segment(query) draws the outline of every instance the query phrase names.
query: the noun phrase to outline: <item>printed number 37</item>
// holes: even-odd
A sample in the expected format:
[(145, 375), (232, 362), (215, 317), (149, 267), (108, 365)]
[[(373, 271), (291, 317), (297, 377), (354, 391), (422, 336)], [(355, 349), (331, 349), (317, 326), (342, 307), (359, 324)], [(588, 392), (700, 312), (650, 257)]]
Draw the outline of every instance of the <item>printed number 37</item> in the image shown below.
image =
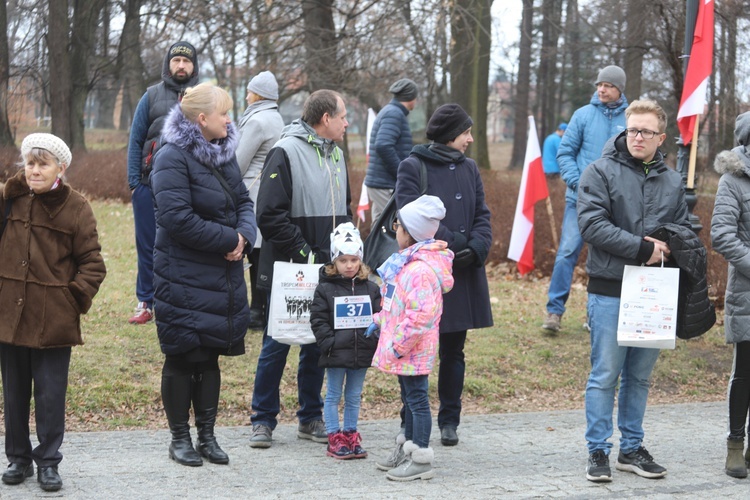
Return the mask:
[(347, 305), (347, 316), (351, 317), (352, 316), (361, 316), (363, 311), (363, 304), (351, 304)]

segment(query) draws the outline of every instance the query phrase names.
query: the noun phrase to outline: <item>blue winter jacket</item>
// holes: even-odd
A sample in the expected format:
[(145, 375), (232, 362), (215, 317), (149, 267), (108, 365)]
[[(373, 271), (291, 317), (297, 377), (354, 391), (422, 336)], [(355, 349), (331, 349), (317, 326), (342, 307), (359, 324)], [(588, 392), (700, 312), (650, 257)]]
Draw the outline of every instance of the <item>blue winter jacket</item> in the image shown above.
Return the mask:
[(399, 163), (408, 157), (413, 146), (412, 137), (407, 118), (409, 111), (399, 100), (393, 99), (378, 114), (373, 125), (370, 138), (369, 160), (365, 180), (365, 186), (380, 189), (395, 189)]
[(561, 137), (556, 132), (549, 135), (544, 141), (542, 155), (543, 169), (545, 174), (560, 174), (560, 169), (556, 157), (560, 145)]
[(627, 98), (623, 95), (619, 107), (611, 108), (601, 102), (595, 92), (589, 104), (575, 111), (562, 138), (557, 155), (557, 161), (560, 167), (561, 176), (568, 187), (566, 194), (566, 201), (575, 203), (577, 199), (577, 191), (581, 174), (586, 167), (602, 156), (603, 149), (608, 140), (623, 131), (627, 125), (624, 112), (628, 105)]
[[(252, 201), (243, 182), (235, 156), (237, 132), (233, 124), (229, 125), (227, 138), (209, 143), (203, 138), (198, 125), (186, 119), (177, 105), (167, 117), (162, 134), (164, 143), (155, 156), (151, 184), (155, 202), (156, 234), (154, 253), (155, 314), (158, 335), (162, 351), (168, 355), (182, 354), (197, 347), (214, 348), (225, 354), (240, 354), (244, 352), (244, 339), (249, 323), (249, 307), (242, 260), (230, 262), (223, 257), (238, 246), (240, 233), (249, 243), (247, 250), (251, 250), (257, 231)], [(210, 167), (214, 168), (224, 179), (232, 194), (226, 191)]]

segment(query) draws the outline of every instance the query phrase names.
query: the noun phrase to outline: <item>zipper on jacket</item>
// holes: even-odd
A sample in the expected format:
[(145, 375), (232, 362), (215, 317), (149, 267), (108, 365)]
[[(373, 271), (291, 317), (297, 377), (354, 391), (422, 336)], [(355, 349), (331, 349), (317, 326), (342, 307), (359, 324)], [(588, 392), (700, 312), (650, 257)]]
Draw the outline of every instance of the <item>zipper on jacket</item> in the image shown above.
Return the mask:
[(231, 352), (233, 335), (234, 331), (233, 322), (234, 296), (234, 289), (231, 282), (231, 276), (230, 269), (232, 262), (227, 261), (225, 269), (226, 269), (225, 273), (227, 280), (229, 292), (228, 317), (228, 329), (229, 333), (228, 342), (228, 346), (227, 353)]

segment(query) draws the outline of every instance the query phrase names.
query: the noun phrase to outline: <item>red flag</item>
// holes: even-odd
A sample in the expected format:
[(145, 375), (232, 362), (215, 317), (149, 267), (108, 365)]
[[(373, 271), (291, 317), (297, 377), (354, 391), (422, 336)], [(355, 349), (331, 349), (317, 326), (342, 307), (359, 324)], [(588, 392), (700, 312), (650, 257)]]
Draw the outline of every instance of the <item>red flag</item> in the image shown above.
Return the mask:
[(529, 116), (529, 131), (524, 166), (517, 205), (514, 218), (508, 254), (508, 258), (516, 261), (519, 272), (523, 275), (534, 269), (533, 252), (533, 241), (534, 207), (536, 203), (548, 197), (548, 190), (545, 176), (543, 170), (540, 147), (533, 116)]
[(706, 101), (706, 92), (708, 81), (712, 71), (712, 62), (714, 38), (714, 0), (700, 0), (692, 47), (685, 78), (677, 120), (678, 127), (684, 144), (686, 145), (692, 141), (697, 115), (703, 114)]

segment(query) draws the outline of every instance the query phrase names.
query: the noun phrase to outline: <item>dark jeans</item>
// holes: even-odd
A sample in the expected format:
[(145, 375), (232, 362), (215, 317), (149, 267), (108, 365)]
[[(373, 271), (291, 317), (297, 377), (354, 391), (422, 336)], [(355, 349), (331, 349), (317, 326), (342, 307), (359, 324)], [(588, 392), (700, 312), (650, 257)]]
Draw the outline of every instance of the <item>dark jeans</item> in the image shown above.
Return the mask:
[[(253, 414), (250, 421), (254, 424), (264, 424), (275, 430), (277, 422), (276, 418), (280, 410), (280, 402), (279, 389), (290, 346), (276, 341), (267, 335), (267, 328), (263, 336), (263, 343), (257, 366), (252, 401)], [(318, 367), (320, 352), (316, 343), (300, 346), (299, 366), (297, 376), (299, 409), (296, 414), (301, 424), (317, 420), (322, 420), (323, 401), (321, 397), (321, 391), (325, 373), (324, 369)]]
[(399, 375), (398, 379), (404, 395), (405, 403), (405, 437), (421, 448), (425, 448), (429, 447), (429, 442), (432, 426), (432, 422), (428, 392), (428, 375), (410, 376), (403, 376)]
[(750, 341), (736, 343), (734, 346), (734, 357), (732, 373), (730, 380), (728, 402), (729, 400), (729, 439), (744, 439), (745, 435), (745, 424), (748, 418), (748, 410), (750, 406)]
[(131, 194), (134, 215), (135, 235), (137, 258), (136, 296), (140, 302), (146, 302), (149, 308), (153, 307), (154, 288), (153, 281), (154, 272), (153, 267), (153, 259), (156, 229), (154, 207), (154, 203), (150, 186), (142, 184), (138, 184)]
[[(4, 402), (5, 432), (5, 450), (9, 462), (27, 465), (33, 461), (40, 467), (56, 466), (63, 459), (59, 449), (63, 441), (65, 422), (65, 401), (71, 352), (71, 347), (39, 349), (0, 344), (0, 368), (2, 375)], [(30, 403), (32, 391), (32, 381), (35, 406), (36, 430), (39, 445), (32, 450), (29, 432)]]
[[(461, 403), (465, 372), (465, 361), (464, 348), (467, 332), (467, 331), (441, 333), (439, 339), (439, 356), (440, 362), (438, 376), (438, 392), (440, 404), (438, 416), (438, 425), (440, 429), (447, 427), (457, 428), (460, 423)], [(405, 427), (405, 418), (406, 404), (403, 386), (401, 392), (402, 407), (400, 411), (401, 427)]]
[(462, 392), (464, 387), (465, 365), (464, 348), (467, 332), (465, 331), (440, 333), (439, 342), (439, 355), (438, 392), (440, 403), (437, 421), (439, 428), (450, 427), (457, 428), (460, 422)]

